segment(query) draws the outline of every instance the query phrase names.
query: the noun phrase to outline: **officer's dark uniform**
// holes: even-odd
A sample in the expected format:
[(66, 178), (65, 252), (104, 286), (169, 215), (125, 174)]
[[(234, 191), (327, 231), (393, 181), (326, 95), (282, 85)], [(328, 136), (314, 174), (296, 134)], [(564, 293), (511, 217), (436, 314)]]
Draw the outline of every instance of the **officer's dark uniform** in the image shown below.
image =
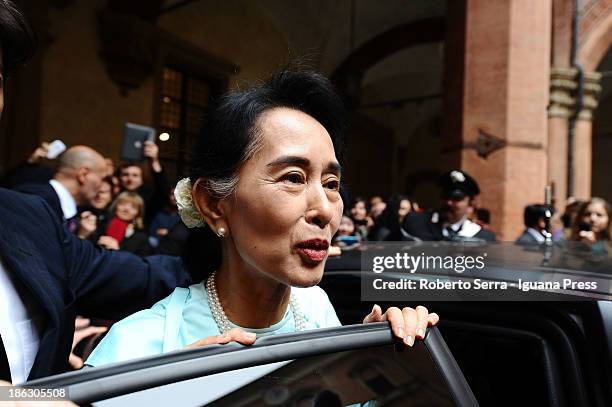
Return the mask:
[[(405, 240), (442, 241), (440, 240), (459, 241), (496, 241), (495, 233), (484, 229), (479, 225), (466, 218), (458, 225), (444, 227), (443, 213), (439, 211), (416, 214), (409, 214), (405, 219), (402, 225), (402, 230)], [(439, 180), (439, 185), (442, 189), (441, 197), (448, 197), (461, 199), (467, 196), (473, 197), (479, 194), (480, 190), (475, 180), (465, 172), (459, 170), (455, 170), (446, 173), (441, 176)]]

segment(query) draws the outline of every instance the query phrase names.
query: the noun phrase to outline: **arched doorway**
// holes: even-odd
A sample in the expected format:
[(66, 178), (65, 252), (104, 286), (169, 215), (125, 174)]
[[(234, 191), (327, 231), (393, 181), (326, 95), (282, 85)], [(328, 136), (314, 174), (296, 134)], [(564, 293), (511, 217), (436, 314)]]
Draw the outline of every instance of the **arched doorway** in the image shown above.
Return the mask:
[[(373, 38), (351, 53), (338, 67), (332, 76), (349, 101), (353, 125), (347, 134), (351, 159), (346, 174), (351, 194), (366, 195), (400, 193), (409, 193), (427, 207), (436, 203), (436, 189), (427, 183), (414, 183), (415, 175), (424, 174), (437, 174), (441, 147), (441, 120), (443, 105), (443, 84), (445, 19), (440, 17), (410, 22), (393, 28)], [(374, 126), (354, 125), (363, 122), (378, 125)]]

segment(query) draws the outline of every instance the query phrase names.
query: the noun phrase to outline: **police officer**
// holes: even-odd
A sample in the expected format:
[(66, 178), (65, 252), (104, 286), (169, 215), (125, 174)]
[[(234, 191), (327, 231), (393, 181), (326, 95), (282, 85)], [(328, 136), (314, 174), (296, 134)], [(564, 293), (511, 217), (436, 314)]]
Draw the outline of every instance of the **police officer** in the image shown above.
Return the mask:
[(411, 215), (406, 217), (402, 226), (403, 232), (406, 240), (441, 241), (441, 240), (458, 241), (495, 241), (495, 233), (484, 229), (468, 219), (468, 215), (474, 207), (474, 197), (480, 193), (478, 185), (474, 179), (466, 173), (460, 170), (455, 170), (442, 174), (439, 179), (439, 185), (441, 189), (441, 206), (437, 211)]

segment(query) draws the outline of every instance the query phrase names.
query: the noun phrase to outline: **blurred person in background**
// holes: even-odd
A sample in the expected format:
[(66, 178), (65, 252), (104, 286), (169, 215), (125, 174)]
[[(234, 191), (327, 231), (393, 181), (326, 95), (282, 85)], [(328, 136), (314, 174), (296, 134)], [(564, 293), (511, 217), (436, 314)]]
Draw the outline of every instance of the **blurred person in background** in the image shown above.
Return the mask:
[(349, 216), (343, 215), (340, 222), (337, 232), (332, 241), (332, 245), (340, 248), (353, 246), (361, 241), (360, 236), (356, 232), (355, 225), (353, 221)]
[(401, 230), (401, 226), (406, 216), (412, 211), (412, 207), (410, 199), (404, 195), (394, 195), (389, 198), (385, 209), (381, 215), (375, 220), (375, 224), (368, 235), (369, 240), (382, 241), (399, 241), (403, 240), (403, 235)]
[(159, 159), (159, 147), (152, 141), (145, 141), (144, 145), (143, 154), (148, 161), (153, 183), (152, 189), (145, 184), (144, 171), (140, 164), (132, 162), (124, 164), (119, 168), (119, 179), (122, 191), (136, 192), (142, 197), (145, 203), (146, 210), (145, 225), (150, 225), (152, 219), (163, 207), (167, 205), (169, 185), (166, 176)]
[(107, 168), (107, 176), (112, 176), (115, 172), (115, 165), (113, 159), (109, 157), (106, 157), (105, 160)]
[(106, 156), (105, 160), (107, 167), (107, 175), (105, 178), (109, 183), (111, 187), (111, 191), (112, 198), (110, 202), (108, 203), (107, 207), (115, 198), (121, 191), (121, 184), (119, 178), (116, 174), (117, 172), (113, 158), (107, 157)]
[(610, 232), (610, 217), (612, 214), (612, 208), (609, 202), (601, 198), (594, 197), (586, 202), (584, 202), (578, 206), (572, 227), (572, 232), (569, 240), (587, 243), (593, 251), (609, 252)]
[(108, 210), (110, 219), (107, 227), (103, 234), (98, 238), (98, 244), (110, 250), (122, 250), (130, 252), (140, 256), (146, 256), (152, 254), (152, 249), (149, 243), (148, 235), (144, 227), (144, 201), (137, 193), (126, 191), (119, 194)]
[(141, 166), (137, 164), (133, 163), (127, 163), (122, 165), (119, 169), (119, 178), (121, 189), (124, 191), (131, 191), (136, 192), (144, 186), (144, 179), (143, 170)]
[(370, 207), (369, 217), (375, 222), (378, 217), (382, 214), (385, 209), (387, 205), (385, 201), (379, 201)]
[(524, 210), (524, 224), (526, 228), (516, 241), (516, 243), (523, 244), (537, 244), (545, 242), (547, 234), (546, 227), (546, 222), (547, 218), (551, 218), (552, 214), (551, 210), (547, 205), (535, 204), (526, 206)]
[(370, 197), (369, 201), (369, 205), (370, 209), (376, 205), (385, 201), (383, 199), (382, 197), (378, 195), (373, 195), (375, 196)]
[(585, 202), (570, 196), (566, 201), (566, 203), (563, 214), (561, 215), (562, 229), (563, 229), (561, 234), (559, 230), (555, 232), (560, 236), (567, 238), (565, 239), (570, 239), (572, 235), (572, 228), (574, 224), (578, 208)]
[(83, 239), (90, 238), (96, 230), (101, 231), (106, 230), (109, 218), (109, 208), (115, 197), (113, 190), (112, 178), (109, 176), (103, 178), (102, 183), (95, 197), (88, 206), (82, 207), (79, 215), (80, 221), (77, 236)]
[(120, 181), (118, 176), (113, 174), (110, 178), (112, 182), (112, 190), (113, 196), (117, 196), (122, 190)]
[(399, 223), (401, 224), (409, 213), (413, 211), (412, 202), (407, 196), (401, 195), (395, 196), (395, 200), (399, 201), (399, 205), (397, 211)]
[(485, 208), (476, 208), (474, 212), (474, 217), (473, 221), (483, 228), (484, 229), (492, 231), (491, 224), (491, 214), (489, 210)]
[(113, 186), (112, 179), (109, 175), (103, 178), (102, 183), (94, 199), (90, 202), (90, 206), (96, 215), (100, 215), (107, 212), (111, 204), (114, 200), (116, 196), (113, 192)]
[(160, 239), (158, 245), (154, 249), (156, 254), (175, 256), (181, 256), (189, 236), (189, 231), (182, 221), (180, 222), (170, 229), (168, 233)]
[(168, 202), (154, 217), (149, 228), (150, 242), (153, 247), (157, 247), (162, 238), (169, 235), (170, 231), (180, 222), (180, 218), (174, 193), (175, 189), (173, 185), (170, 189), (168, 197)]
[(373, 221), (368, 215), (368, 206), (367, 202), (364, 198), (360, 197), (356, 197), (351, 204), (350, 211), (350, 215), (355, 225), (357, 233), (362, 241), (366, 241), (370, 229), (373, 225)]
[(77, 214), (77, 206), (90, 205), (96, 196), (106, 173), (106, 164), (103, 157), (98, 152), (87, 146), (73, 146), (60, 155), (57, 169), (52, 179), (45, 183), (31, 183), (18, 186), (17, 191), (40, 196), (48, 203), (60, 219), (64, 221), (72, 233), (77, 233), (79, 226), (79, 220)]
[(401, 228), (406, 233), (405, 237), (414, 238), (425, 241), (439, 241), (443, 240), (456, 241), (474, 240), (485, 241), (495, 241), (495, 233), (485, 229), (468, 218), (475, 206), (475, 198), (480, 192), (477, 182), (465, 172), (460, 170), (454, 170), (443, 174), (439, 178), (438, 183), (441, 188), (441, 202), (440, 207), (437, 211), (407, 215)]
[(351, 203), (350, 214), (353, 220), (362, 221), (366, 221), (368, 211), (367, 202), (364, 198), (360, 197), (356, 197)]

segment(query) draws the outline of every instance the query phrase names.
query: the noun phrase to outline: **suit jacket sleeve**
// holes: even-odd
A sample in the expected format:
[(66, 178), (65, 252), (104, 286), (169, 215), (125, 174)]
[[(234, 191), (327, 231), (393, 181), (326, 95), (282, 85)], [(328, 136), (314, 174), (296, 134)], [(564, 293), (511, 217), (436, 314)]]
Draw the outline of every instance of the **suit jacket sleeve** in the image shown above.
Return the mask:
[(186, 287), (192, 282), (179, 257), (163, 256), (153, 256), (142, 258), (128, 252), (107, 250), (95, 245), (88, 241), (77, 238), (62, 226), (60, 233), (62, 240), (62, 247), (68, 273), (68, 284), (79, 311), (93, 317), (119, 319), (134, 312), (148, 307), (169, 294), (178, 286)]

